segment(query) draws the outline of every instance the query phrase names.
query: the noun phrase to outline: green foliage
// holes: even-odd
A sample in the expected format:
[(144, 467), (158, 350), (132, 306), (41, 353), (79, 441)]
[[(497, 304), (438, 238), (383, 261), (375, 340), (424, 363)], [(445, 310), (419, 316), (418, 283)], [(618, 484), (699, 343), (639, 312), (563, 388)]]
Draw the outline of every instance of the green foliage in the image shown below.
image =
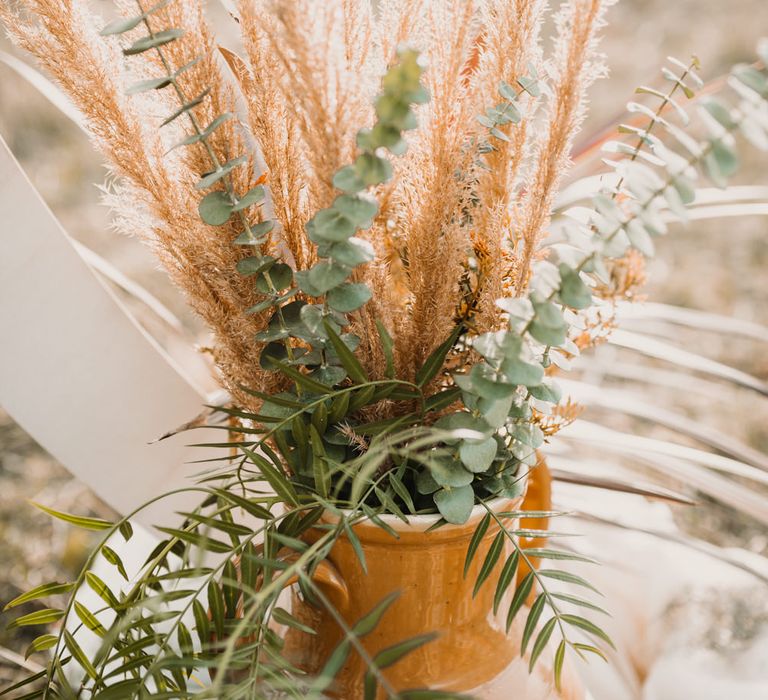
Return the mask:
[[(668, 106), (688, 121), (677, 94), (693, 99), (699, 86), (694, 63), (664, 69), (668, 92), (642, 87), (638, 92), (660, 102), (657, 110), (632, 102), (629, 111), (649, 117), (646, 128), (624, 124), (619, 131), (637, 144), (615, 141), (606, 145), (614, 175), (608, 188), (588, 201), (589, 220), (556, 215), (550, 256), (538, 263), (526, 294), (497, 300), (505, 322), (497, 332), (475, 334), (462, 318), (408, 382), (397, 378), (391, 338), (382, 323), (377, 325), (388, 378), (373, 382), (355, 353), (361, 339), (348, 332), (349, 315), (371, 300), (371, 291), (354, 277), (356, 268), (375, 259), (372, 245), (357, 235), (371, 226), (379, 212), (375, 190), (392, 177), (391, 159), (406, 152), (405, 132), (417, 127), (415, 106), (427, 102), (418, 53), (405, 49), (383, 78), (372, 127), (358, 132), (356, 159), (332, 178), (339, 196), (309, 221), (306, 230), (320, 258), (311, 269), (298, 271), (262, 249), (275, 225), (259, 213), (269, 194), (262, 185), (238, 194), (231, 174), (250, 160), (239, 153), (220, 163), (207, 140), (234, 115), (222, 114), (203, 129), (192, 112), (208, 95), (187, 96), (176, 79), (196, 61), (174, 69), (162, 48), (184, 35), (180, 28), (153, 29), (152, 19), (165, 2), (104, 27), (104, 35), (120, 35), (144, 26), (148, 32), (123, 50), (126, 57), (154, 50), (167, 73), (136, 83), (128, 92), (173, 88), (179, 105), (164, 123), (185, 117), (193, 131), (177, 145), (203, 144), (212, 162), (197, 183), (200, 219), (211, 226), (237, 226), (233, 244), (244, 249), (236, 268), (259, 296), (249, 313), (270, 313), (270, 320), (254, 340), (263, 345), (260, 366), (279, 374), (284, 391), (271, 395), (250, 392), (263, 403), (258, 412), (218, 406), (232, 421), (223, 447), (239, 456), (216, 462), (196, 488), (200, 503), (175, 527), (158, 528), (164, 537), (137, 573), (126, 571), (115, 538), (130, 539), (129, 517), (115, 524), (40, 508), (74, 526), (103, 531), (103, 539), (75, 582), (43, 585), (11, 601), (9, 608), (55, 595), (70, 594), (66, 608), (44, 608), (16, 618), (13, 627), (61, 624), (61, 635), (38, 635), (29, 652), (52, 651), (48, 668), (29, 683), (44, 682), (47, 697), (268, 697), (281, 693), (319, 699), (353, 650), (365, 654), (360, 638), (372, 632), (394, 600), (389, 597), (351, 627), (337, 613), (311, 576), (340, 536), (349, 539), (364, 568), (365, 554), (352, 526), (369, 520), (392, 534), (382, 515), (440, 514), (436, 527), (466, 523), (478, 502), (486, 509), (467, 548), (465, 576), (491, 527), (495, 533), (474, 581), (474, 594), (496, 580), (492, 606), (506, 618), (507, 629), (527, 609), (521, 646), (532, 668), (556, 632), (555, 677), (559, 687), (565, 650), (602, 654), (598, 648), (571, 640), (574, 628), (610, 644), (600, 626), (562, 606), (603, 612), (594, 602), (549, 586), (595, 589), (582, 577), (556, 568), (535, 569), (530, 558), (556, 561), (585, 559), (556, 548), (522, 549), (519, 539), (553, 534), (514, 526), (515, 513), (497, 514), (491, 501), (519, 497), (545, 437), (535, 418), (560, 402), (560, 390), (545, 374), (553, 359), (575, 353), (576, 317), (596, 307), (593, 289), (609, 281), (611, 266), (631, 248), (652, 255), (654, 238), (666, 232), (665, 214), (683, 217), (695, 194), (693, 180), (699, 170), (721, 186), (738, 166), (731, 135), (740, 133), (758, 147), (768, 147), (764, 108), (768, 90), (764, 69), (737, 66), (729, 82), (736, 105), (711, 96), (700, 105), (706, 136), (694, 140), (662, 114)], [(296, 579), (305, 597), (326, 609), (341, 625), (344, 637), (317, 678), (307, 678), (286, 656), (271, 621), (313, 633), (277, 603), (283, 588)], [(500, 84), (499, 101), (478, 118), (488, 132), (488, 141), (472, 144), (480, 163), (521, 120), (521, 98), (540, 96), (539, 79), (532, 70), (515, 85)], [(419, 688), (395, 693), (387, 683), (385, 669), (432, 638), (429, 634), (405, 640), (366, 660), (365, 698), (445, 698), (457, 696)], [(126, 581), (122, 591), (111, 588), (92, 569), (99, 555)], [(474, 358), (468, 371), (447, 373), (446, 362), (458, 350)], [(89, 655), (82, 636), (98, 637), (98, 652)], [(98, 607), (84, 603), (85, 588), (96, 595)], [(335, 515), (332, 524), (317, 524), (324, 511)], [(83, 671), (73, 684), (64, 666)], [(663, 129), (683, 155), (656, 134)], [(518, 587), (514, 583), (522, 566), (529, 570)], [(209, 689), (198, 681), (212, 670)]]

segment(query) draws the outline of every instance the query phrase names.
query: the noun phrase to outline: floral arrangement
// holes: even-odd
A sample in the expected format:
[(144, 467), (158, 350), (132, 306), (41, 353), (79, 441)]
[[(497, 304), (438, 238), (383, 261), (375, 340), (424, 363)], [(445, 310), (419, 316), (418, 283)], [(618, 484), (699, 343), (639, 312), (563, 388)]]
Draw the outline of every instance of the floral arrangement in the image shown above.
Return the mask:
[[(0, 12), (14, 41), (36, 56), (77, 104), (114, 176), (106, 196), (119, 231), (144, 238), (215, 336), (214, 361), (232, 402), (214, 409), (227, 417), (223, 457), (200, 481), (201, 504), (159, 544), (127, 591), (116, 593), (90, 569), (100, 555), (128, 579), (112, 541), (131, 538), (130, 515), (114, 524), (55, 512), (74, 524), (106, 532), (78, 581), (39, 588), (13, 604), (90, 587), (107, 607), (92, 612), (73, 594), (67, 606), (16, 619), (17, 626), (62, 621), (62, 634), (39, 636), (31, 650), (55, 649), (38, 697), (144, 697), (205, 697), (322, 696), (351, 653), (366, 654), (360, 639), (386, 612), (388, 603), (345, 631), (344, 640), (315, 678), (293, 668), (270, 624), (302, 625), (276, 604), (285, 581), (294, 577), (309, 600), (322, 597), (310, 576), (340, 537), (355, 542), (355, 524), (366, 520), (387, 528), (383, 515), (435, 514), (436, 527), (467, 522), (477, 505), (483, 509), (465, 559), (469, 568), (488, 529), (499, 529), (474, 585), (477, 592), (492, 576), (495, 610), (505, 604), (507, 629), (521, 610), (528, 610), (520, 648), (533, 666), (557, 633), (553, 670), (559, 685), (566, 652), (603, 654), (599, 647), (570, 638), (575, 628), (610, 644), (600, 626), (570, 609), (596, 607), (582, 597), (549, 590), (551, 580), (589, 589), (588, 582), (564, 570), (536, 568), (539, 560), (581, 559), (566, 549), (523, 549), (518, 538), (551, 533), (521, 528), (514, 518), (556, 515), (513, 510), (545, 444), (578, 413), (558, 388), (556, 376), (612, 330), (616, 302), (635, 298), (655, 237), (665, 234), (669, 216), (684, 218), (700, 170), (720, 186), (737, 168), (733, 137), (739, 133), (763, 149), (768, 141), (766, 46), (759, 65), (735, 67), (724, 98), (699, 97), (698, 64), (673, 61), (664, 70), (667, 89), (641, 88), (649, 103), (630, 102), (631, 121), (620, 126), (620, 140), (606, 142), (605, 176), (568, 198), (562, 188), (592, 83), (606, 72), (597, 45), (609, 1), (571, 0), (555, 10), (552, 48), (540, 36), (549, 4), (540, 0), (383, 0), (377, 8), (357, 0), (243, 0), (235, 5), (244, 56), (219, 48), (198, 1), (116, 1), (120, 18), (104, 26), (81, 0), (22, 0), (28, 18), (5, 6)], [(384, 669), (429, 640), (420, 638), (367, 661), (366, 697), (458, 697), (437, 691), (392, 689)], [(86, 654), (72, 623), (102, 638), (97, 655)], [(692, 128), (681, 100), (696, 100), (699, 130)], [(210, 687), (192, 689), (196, 672), (212, 668)], [(84, 670), (73, 687), (64, 667), (71, 660)], [(320, 526), (329, 511), (337, 517), (334, 526)]]

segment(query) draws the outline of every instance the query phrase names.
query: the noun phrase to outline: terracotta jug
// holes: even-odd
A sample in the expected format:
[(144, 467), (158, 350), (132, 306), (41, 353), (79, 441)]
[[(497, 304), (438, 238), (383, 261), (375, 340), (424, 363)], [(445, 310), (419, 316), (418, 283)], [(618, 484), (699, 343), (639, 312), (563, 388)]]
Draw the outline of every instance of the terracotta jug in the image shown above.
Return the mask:
[[(527, 662), (519, 657), (521, 632), (526, 610), (522, 610), (508, 635), (503, 628), (509, 597), (494, 617), (493, 598), (501, 568), (499, 564), (474, 598), (472, 593), (480, 568), (499, 529), (493, 521), (481, 542), (466, 577), (463, 573), (468, 544), (486, 510), (478, 505), (465, 525), (448, 525), (427, 533), (437, 516), (412, 516), (408, 525), (393, 517), (383, 518), (399, 534), (397, 539), (372, 522), (355, 526), (364, 551), (368, 572), (363, 570), (350, 542), (344, 537), (336, 542), (327, 560), (332, 576), (325, 572), (320, 585), (348, 625), (352, 626), (386, 597), (396, 591), (400, 593), (374, 630), (360, 640), (372, 658), (381, 650), (418, 635), (436, 633), (438, 638), (409, 654), (383, 672), (394, 690), (425, 688), (472, 693), (483, 700), (506, 700), (513, 697), (542, 700), (553, 696), (551, 663), (540, 664), (533, 677), (528, 676)], [(292, 608), (294, 616), (318, 632), (313, 636), (291, 629), (286, 634), (285, 653), (308, 673), (317, 675), (342, 638), (342, 630), (326, 610), (309, 604), (294, 590)], [(366, 666), (354, 650), (336, 679), (331, 696), (348, 700), (362, 700)], [(518, 510), (523, 500), (494, 502), (494, 512)], [(581, 698), (578, 688), (563, 697)], [(505, 551), (510, 554), (512, 545), (507, 541)], [(569, 679), (565, 687), (575, 687)]]

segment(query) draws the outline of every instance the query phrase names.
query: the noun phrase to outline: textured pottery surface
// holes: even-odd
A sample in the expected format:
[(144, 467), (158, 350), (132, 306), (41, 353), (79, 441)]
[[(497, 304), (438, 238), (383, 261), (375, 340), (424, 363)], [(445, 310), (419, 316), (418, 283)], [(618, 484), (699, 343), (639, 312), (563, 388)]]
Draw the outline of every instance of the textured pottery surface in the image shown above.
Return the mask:
[[(425, 532), (436, 519), (430, 516), (412, 517), (407, 525), (393, 518), (386, 521), (398, 532), (398, 540), (371, 522), (355, 526), (364, 550), (368, 573), (364, 572), (350, 542), (343, 537), (334, 545), (328, 560), (338, 573), (338, 583), (320, 584), (350, 627), (392, 592), (401, 593), (373, 631), (361, 640), (371, 657), (381, 650), (418, 635), (434, 632), (439, 636), (386, 670), (385, 676), (394, 689), (427, 688), (472, 693), (485, 700), (537, 700), (557, 696), (553, 689), (551, 665), (545, 657), (530, 678), (526, 661), (518, 657), (525, 610), (507, 635), (503, 627), (507, 606), (502, 604), (497, 617), (493, 613), (493, 597), (501, 566), (491, 575), (474, 598), (471, 594), (482, 563), (499, 527), (490, 525), (465, 578), (463, 573), (468, 544), (485, 509), (477, 507), (467, 524), (446, 526), (431, 532)], [(343, 636), (340, 628), (327, 611), (312, 606), (293, 592), (293, 615), (318, 632), (314, 637), (291, 629), (286, 636), (286, 651), (308, 673), (318, 673)], [(332, 696), (346, 700), (362, 700), (365, 665), (355, 651), (337, 678)], [(495, 511), (519, 510), (522, 500), (494, 503)], [(582, 696), (566, 672), (566, 691), (562, 696), (575, 699)]]

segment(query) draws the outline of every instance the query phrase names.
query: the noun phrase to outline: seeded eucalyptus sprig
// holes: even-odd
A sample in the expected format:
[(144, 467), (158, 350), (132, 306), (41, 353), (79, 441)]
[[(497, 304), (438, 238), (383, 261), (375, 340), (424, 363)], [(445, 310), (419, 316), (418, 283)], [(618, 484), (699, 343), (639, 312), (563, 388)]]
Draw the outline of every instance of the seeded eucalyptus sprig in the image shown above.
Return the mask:
[[(236, 192), (231, 172), (249, 162), (247, 155), (239, 155), (222, 164), (208, 140), (221, 125), (236, 117), (231, 113), (220, 114), (206, 127), (202, 129), (193, 110), (204, 101), (210, 92), (210, 87), (190, 99), (178, 81), (179, 76), (199, 62), (200, 56), (181, 67), (174, 69), (164, 54), (162, 47), (183, 37), (185, 32), (180, 28), (168, 28), (157, 31), (153, 28), (152, 16), (173, 0), (162, 0), (145, 11), (141, 0), (136, 0), (138, 15), (117, 20), (106, 26), (100, 34), (107, 36), (123, 34), (143, 24), (148, 33), (123, 50), (124, 55), (131, 56), (155, 50), (166, 72), (164, 76), (139, 82), (127, 88), (130, 94), (172, 86), (180, 104), (179, 108), (162, 122), (162, 126), (168, 125), (185, 114), (194, 132), (174, 147), (201, 144), (205, 149), (211, 162), (212, 170), (202, 175), (195, 189), (204, 190), (223, 185), (224, 189), (217, 189), (205, 195), (199, 203), (199, 213), (202, 220), (212, 226), (225, 225), (236, 215), (243, 232), (235, 239), (234, 244), (248, 246), (256, 255), (239, 262), (237, 271), (246, 275), (258, 275), (256, 289), (268, 297), (265, 308), (275, 306), (275, 321), (282, 329), (287, 328), (281, 305), (296, 292), (284, 290), (291, 286), (292, 272), (289, 267), (270, 256), (261, 255), (260, 251), (274, 227), (274, 221), (265, 220), (255, 225), (251, 224), (247, 211), (264, 203), (266, 192), (260, 184), (241, 196)], [(287, 336), (284, 345), (286, 357), (292, 358), (293, 351)], [(258, 272), (254, 272), (253, 257), (260, 261)]]
[[(365, 192), (388, 181), (392, 175), (392, 167), (385, 154), (402, 155), (408, 148), (402, 134), (418, 126), (412, 105), (425, 103), (429, 98), (420, 81), (423, 69), (416, 51), (404, 50), (398, 53), (398, 61), (382, 79), (382, 92), (374, 103), (377, 120), (373, 127), (359, 131), (357, 141), (360, 152), (354, 163), (339, 170), (334, 177), (332, 184), (342, 192), (329, 207), (317, 213), (306, 225), (308, 238), (318, 246), (319, 261), (311, 269), (297, 272), (295, 278), (299, 290), (307, 296), (322, 300), (322, 303), (293, 302), (284, 312), (292, 320), (287, 329), (272, 321), (266, 330), (257, 336), (258, 340), (269, 343), (262, 356), (262, 363), (270, 367), (270, 360), (287, 360), (278, 341), (290, 335), (310, 345), (311, 350), (298, 358), (296, 363), (311, 368), (310, 376), (329, 386), (337, 385), (348, 376), (331, 337), (336, 334), (350, 352), (354, 352), (360, 339), (342, 332), (348, 324), (346, 314), (357, 310), (371, 298), (371, 291), (363, 282), (348, 281), (356, 268), (374, 260), (373, 245), (354, 234), (370, 227), (378, 211), (376, 200)], [(253, 266), (259, 266), (258, 260), (253, 258)]]

